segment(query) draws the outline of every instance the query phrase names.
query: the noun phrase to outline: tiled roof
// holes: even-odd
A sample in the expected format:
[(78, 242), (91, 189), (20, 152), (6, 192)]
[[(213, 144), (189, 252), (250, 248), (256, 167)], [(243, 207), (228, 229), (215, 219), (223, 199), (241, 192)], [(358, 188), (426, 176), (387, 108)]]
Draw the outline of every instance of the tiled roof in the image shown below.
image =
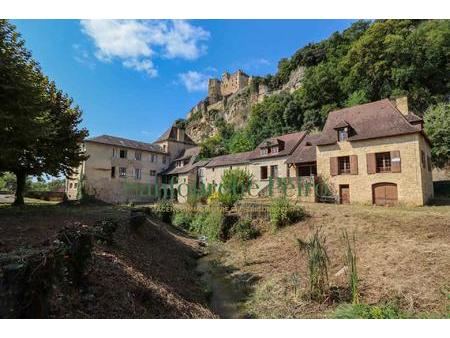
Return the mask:
[[(258, 148), (253, 151), (249, 159), (256, 159), (269, 158), (290, 155), (301, 141), (305, 137), (306, 133), (302, 131), (303, 132), (297, 132), (278, 136), (267, 139), (262, 142), (258, 147)], [(265, 146), (267, 143), (272, 144), (278, 144), (280, 141), (284, 142), (284, 149), (276, 153), (272, 153), (265, 155), (261, 155), (260, 148)]]
[[(174, 126), (172, 126), (164, 132), (155, 142), (159, 142), (171, 140), (169, 141), (175, 141), (180, 142), (178, 141), (177, 140), (177, 128)], [(186, 132), (184, 135), (184, 141), (182, 142), (189, 144), (195, 144), (195, 143)]]
[(288, 157), (286, 163), (299, 163), (316, 162), (316, 146), (322, 134), (309, 134), (305, 136), (305, 137), (295, 150), (292, 155)]
[(180, 160), (190, 159), (193, 156), (198, 156), (198, 155), (200, 151), (200, 147), (197, 146), (195, 147), (188, 148), (183, 150), (179, 157), (175, 159), (175, 161)]
[(413, 133), (418, 131), (415, 127), (411, 125), (405, 117), (388, 99), (355, 106), (330, 112), (322, 132), (322, 137), (318, 140), (318, 145), (332, 144), (337, 142), (337, 133), (334, 127), (343, 121), (346, 121), (353, 131), (348, 138), (349, 141), (363, 140), (367, 139), (392, 136)]
[[(180, 174), (187, 173), (198, 166), (197, 163), (194, 163), (200, 151), (200, 147), (192, 147), (183, 150), (179, 157), (174, 160), (170, 165), (170, 166), (162, 173), (166, 175), (175, 174)], [(189, 160), (189, 162), (181, 167), (176, 167), (177, 161), (182, 161), (184, 160)]]
[(152, 152), (164, 153), (161, 148), (157, 145), (128, 139), (107, 135), (102, 135), (87, 139), (86, 138), (86, 142), (92, 142), (105, 144), (123, 147), (141, 150)]
[(225, 166), (241, 164), (248, 163), (250, 159), (250, 155), (252, 155), (254, 151), (248, 151), (250, 152), (245, 152), (225, 155), (214, 157), (210, 160), (206, 167), (212, 167)]

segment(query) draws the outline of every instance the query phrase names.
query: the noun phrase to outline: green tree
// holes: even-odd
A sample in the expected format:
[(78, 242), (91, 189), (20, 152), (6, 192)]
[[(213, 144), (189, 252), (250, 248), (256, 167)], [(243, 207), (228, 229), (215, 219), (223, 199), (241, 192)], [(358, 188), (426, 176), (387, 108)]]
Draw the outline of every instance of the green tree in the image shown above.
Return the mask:
[(221, 178), (221, 182), (219, 194), (219, 200), (221, 204), (229, 208), (235, 205), (236, 202), (243, 198), (244, 194), (249, 191), (251, 187), (253, 179), (253, 175), (246, 170), (241, 169), (229, 169), (225, 171)]
[(431, 106), (426, 112), (424, 120), (424, 125), (425, 131), (432, 143), (432, 157), (434, 165), (441, 168), (450, 162), (450, 103), (441, 103), (435, 106)]
[(81, 121), (81, 111), (66, 94), (56, 88), (55, 84), (49, 81), (24, 45), (24, 41), (13, 25), (5, 20), (0, 20), (0, 131), (0, 143), (3, 147), (0, 157), (0, 171), (8, 171), (14, 173), (17, 179), (16, 197), (14, 204), (19, 205), (24, 204), (23, 193), (28, 175), (39, 176), (46, 174), (54, 176), (65, 175), (70, 175), (73, 171), (85, 157), (79, 145), (87, 135), (87, 129), (78, 129), (78, 125)]
[(249, 151), (253, 149), (253, 146), (251, 142), (248, 138), (245, 132), (246, 131), (236, 131), (229, 141), (228, 144), (228, 151), (231, 153), (236, 153)]

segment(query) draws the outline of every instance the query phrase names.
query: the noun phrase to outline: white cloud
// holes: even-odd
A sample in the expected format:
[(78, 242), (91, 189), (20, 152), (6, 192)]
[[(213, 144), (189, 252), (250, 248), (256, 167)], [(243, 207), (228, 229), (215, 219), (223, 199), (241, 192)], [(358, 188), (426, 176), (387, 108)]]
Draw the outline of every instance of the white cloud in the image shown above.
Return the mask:
[(91, 56), (87, 50), (82, 46), (78, 44), (73, 44), (72, 47), (74, 51), (74, 59), (79, 63), (86, 66), (91, 69), (95, 69), (95, 62), (93, 61)]
[(211, 77), (207, 74), (202, 73), (195, 71), (189, 71), (185, 73), (182, 73), (178, 75), (181, 82), (186, 88), (189, 92), (200, 91), (205, 91), (207, 90), (208, 78)]
[(151, 76), (156, 76), (157, 72), (152, 59), (157, 56), (168, 58), (180, 58), (194, 60), (207, 51), (204, 42), (210, 37), (210, 33), (202, 28), (191, 25), (188, 21), (178, 20), (169, 21), (155, 20), (81, 20), (82, 31), (92, 38), (97, 49), (95, 56), (101, 61), (108, 62), (117, 59), (121, 61), (125, 67), (145, 72)]

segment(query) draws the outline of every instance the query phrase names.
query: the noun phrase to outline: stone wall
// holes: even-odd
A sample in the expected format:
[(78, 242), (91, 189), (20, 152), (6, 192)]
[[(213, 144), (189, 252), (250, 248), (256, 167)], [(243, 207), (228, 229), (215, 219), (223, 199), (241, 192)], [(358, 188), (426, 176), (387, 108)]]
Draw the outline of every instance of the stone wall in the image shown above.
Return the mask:
[[(372, 185), (376, 183), (387, 182), (397, 184), (398, 198), (398, 203), (421, 206), (426, 203), (432, 194), (431, 179), (431, 174), (422, 174), (420, 154), (421, 147), (420, 145), (422, 136), (419, 134), (412, 134), (410, 135), (396, 136), (379, 139), (349, 142), (345, 141), (333, 145), (321, 146), (317, 146), (317, 168), (319, 177), (325, 182), (336, 195), (338, 194), (339, 185), (349, 185), (350, 193), (350, 203), (372, 204)], [(400, 151), (401, 165), (401, 173), (385, 173), (367, 174), (366, 153), (395, 151)], [(343, 175), (331, 176), (330, 171), (330, 157), (346, 156), (349, 155), (358, 155), (358, 175)]]

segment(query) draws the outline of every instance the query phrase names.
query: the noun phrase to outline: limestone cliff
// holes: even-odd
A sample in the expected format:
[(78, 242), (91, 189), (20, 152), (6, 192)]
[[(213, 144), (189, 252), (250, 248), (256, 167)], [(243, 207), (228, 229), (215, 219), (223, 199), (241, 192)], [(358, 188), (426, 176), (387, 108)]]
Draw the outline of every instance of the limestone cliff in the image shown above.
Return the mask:
[[(202, 100), (187, 113), (187, 132), (194, 141), (199, 143), (206, 138), (214, 135), (217, 131), (216, 122), (221, 119), (239, 129), (243, 128), (246, 124), (253, 106), (264, 99), (264, 97), (278, 93), (283, 90), (291, 92), (300, 87), (304, 73), (304, 67), (300, 67), (292, 72), (288, 82), (279, 89), (271, 90), (265, 85), (261, 83), (256, 83), (253, 78), (240, 71), (233, 74), (224, 73), (222, 80), (212, 79), (210, 81), (208, 91), (208, 96)], [(247, 81), (233, 81), (235, 76), (236, 80), (243, 75), (248, 77)], [(229, 83), (236, 83), (230, 90)], [(227, 85), (225, 93), (223, 89), (225, 83)], [(217, 90), (222, 86), (222, 94)]]

